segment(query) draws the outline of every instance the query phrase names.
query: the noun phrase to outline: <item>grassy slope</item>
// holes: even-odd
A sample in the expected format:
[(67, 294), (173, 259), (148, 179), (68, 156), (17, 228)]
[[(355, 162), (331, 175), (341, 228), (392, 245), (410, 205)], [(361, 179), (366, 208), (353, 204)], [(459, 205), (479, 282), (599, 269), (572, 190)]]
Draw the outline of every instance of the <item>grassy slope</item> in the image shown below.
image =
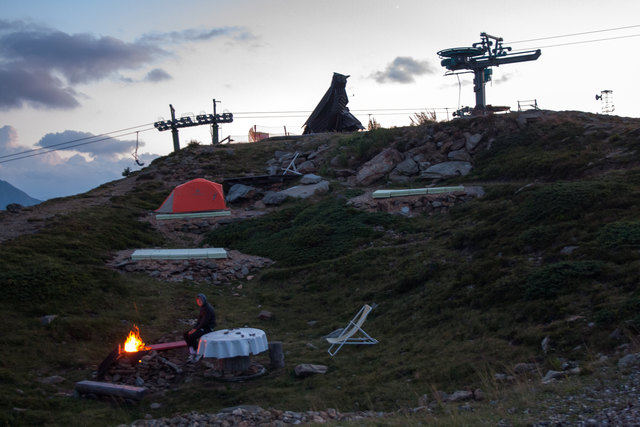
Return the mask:
[[(85, 380), (135, 321), (150, 339), (181, 328), (177, 319), (193, 317), (192, 297), (200, 290), (212, 296), (223, 328), (249, 324), (264, 328), (270, 339), (283, 341), (288, 369), (246, 384), (219, 384), (201, 378), (153, 401), (163, 401), (162, 414), (195, 409), (210, 411), (240, 403), (291, 409), (327, 408), (384, 410), (416, 405), (417, 397), (436, 389), (485, 388), (489, 372), (510, 370), (515, 363), (535, 360), (551, 369), (561, 357), (582, 360), (586, 366), (595, 353), (611, 351), (618, 343), (608, 336), (615, 327), (635, 335), (640, 324), (637, 273), (640, 267), (640, 174), (631, 155), (640, 142), (632, 131), (639, 123), (615, 123), (617, 132), (586, 132), (581, 118), (558, 116), (558, 120), (536, 123), (499, 137), (477, 156), (473, 175), (450, 182), (484, 181), (487, 195), (438, 215), (411, 219), (356, 211), (344, 202), (355, 193), (334, 184), (334, 191), (315, 203), (291, 202), (272, 215), (226, 226), (207, 236), (208, 243), (275, 259), (277, 263), (243, 286), (239, 297), (228, 287), (213, 288), (197, 283), (161, 283), (147, 277), (118, 275), (103, 267), (113, 250), (163, 244), (162, 238), (136, 218), (159, 205), (166, 193), (157, 176), (141, 181), (136, 191), (113, 200), (110, 206), (54, 219), (44, 232), (19, 238), (0, 247), (0, 279), (4, 293), (1, 306), (0, 399), (4, 423), (115, 424), (143, 416), (149, 401), (134, 407), (55, 396), (55, 391), (73, 388), (73, 381)], [(283, 143), (248, 145), (195, 156), (204, 173), (225, 175), (260, 170), (274, 150), (292, 148)], [(345, 347), (337, 357), (328, 358), (322, 336), (344, 324), (363, 303), (378, 303), (364, 326), (381, 343), (374, 347)], [(344, 158), (368, 159), (397, 134), (392, 129), (332, 142), (346, 146)], [(330, 366), (328, 374), (298, 381), (289, 370), (298, 363), (321, 363)], [(177, 164), (194, 153), (188, 151), (154, 162), (158, 170)], [(59, 374), (68, 381), (56, 386), (40, 384), (36, 378)], [(263, 308), (276, 314), (271, 323), (257, 323), (255, 316)], [(49, 327), (41, 327), (38, 317), (49, 313), (62, 316)], [(539, 349), (543, 337), (550, 336), (553, 348), (545, 357)], [(454, 123), (463, 131), (479, 124), (471, 121)], [(565, 320), (576, 315), (583, 317), (570, 323)], [(568, 255), (561, 249), (576, 246)], [(481, 126), (501, 126), (489, 121)]]

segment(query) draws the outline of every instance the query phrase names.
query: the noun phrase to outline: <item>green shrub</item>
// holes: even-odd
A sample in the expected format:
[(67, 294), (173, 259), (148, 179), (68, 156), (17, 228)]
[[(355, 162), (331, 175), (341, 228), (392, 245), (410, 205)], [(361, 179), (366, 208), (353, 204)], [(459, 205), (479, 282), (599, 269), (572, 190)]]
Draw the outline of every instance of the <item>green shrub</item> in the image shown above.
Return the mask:
[(556, 263), (543, 266), (535, 270), (529, 274), (526, 281), (525, 292), (526, 297), (532, 299), (547, 299), (576, 290), (580, 286), (587, 288), (585, 279), (596, 277), (603, 270), (603, 263), (599, 261), (588, 260), (586, 261), (569, 261)]
[(640, 221), (621, 221), (607, 224), (598, 232), (596, 240), (599, 244), (609, 248), (615, 247), (626, 246), (636, 247), (640, 246)]
[(521, 193), (521, 200), (515, 216), (515, 221), (531, 224), (550, 224), (579, 219), (587, 212), (594, 208), (601, 200), (613, 196), (615, 190), (601, 182), (590, 182), (562, 182), (539, 186)]

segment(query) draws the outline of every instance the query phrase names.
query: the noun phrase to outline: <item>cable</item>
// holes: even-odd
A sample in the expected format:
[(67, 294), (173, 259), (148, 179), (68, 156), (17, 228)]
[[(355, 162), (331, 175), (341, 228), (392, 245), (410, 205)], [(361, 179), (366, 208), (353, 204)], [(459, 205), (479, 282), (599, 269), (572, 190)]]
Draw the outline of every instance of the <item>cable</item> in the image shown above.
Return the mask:
[(587, 40), (583, 41), (570, 42), (557, 44), (553, 45), (542, 46), (531, 48), (515, 50), (512, 52), (521, 52), (526, 50), (530, 50), (548, 48), (564, 46), (581, 44), (597, 42), (604, 41), (619, 39), (629, 38), (634, 37), (639, 37), (640, 34), (634, 34), (632, 35), (620, 36), (607, 38)]
[(539, 38), (509, 42), (509, 44), (513, 44), (545, 40), (557, 38), (569, 37), (581, 35), (591, 34), (603, 32), (614, 31), (625, 29), (640, 27), (640, 25), (633, 25), (629, 26), (598, 30), (576, 33), (568, 34), (555, 36), (551, 36)]
[[(107, 136), (103, 138), (59, 148), (56, 148), (46, 151), (31, 150), (23, 152), (22, 154), (25, 154), (31, 151), (39, 151), (34, 153), (22, 156), (0, 161), (0, 165), (1, 164), (32, 157), (53, 152), (55, 151), (59, 151), (77, 147), (87, 145), (94, 143), (112, 139), (133, 134), (137, 132), (145, 132), (150, 130), (154, 130), (156, 128), (150, 128), (141, 130), (130, 132), (115, 136)], [(46, 148), (54, 147), (53, 146), (44, 147), (38, 150), (43, 150)], [(68, 144), (75, 141), (65, 142), (64, 144)], [(12, 156), (16, 156), (19, 154), (15, 154)], [(7, 155), (2, 157), (8, 157)]]
[(28, 153), (45, 150), (49, 148), (56, 147), (72, 143), (89, 139), (97, 138), (111, 134), (121, 132), (146, 126), (152, 125), (154, 123), (149, 123), (147, 124), (139, 125), (115, 131), (103, 133), (104, 134), (94, 135), (90, 136), (76, 139), (47, 146), (34, 149), (26, 150), (21, 152), (0, 156), (0, 159), (17, 156)]

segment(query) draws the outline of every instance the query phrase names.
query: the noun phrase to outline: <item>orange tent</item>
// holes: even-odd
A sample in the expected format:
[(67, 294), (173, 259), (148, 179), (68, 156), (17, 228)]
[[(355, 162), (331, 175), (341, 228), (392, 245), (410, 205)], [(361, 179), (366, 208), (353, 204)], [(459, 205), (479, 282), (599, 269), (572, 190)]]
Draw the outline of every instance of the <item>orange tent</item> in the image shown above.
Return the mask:
[(197, 178), (176, 187), (174, 189), (159, 208), (154, 212), (161, 213), (181, 213), (223, 210), (227, 209), (224, 198), (223, 189), (222, 185), (201, 178)]

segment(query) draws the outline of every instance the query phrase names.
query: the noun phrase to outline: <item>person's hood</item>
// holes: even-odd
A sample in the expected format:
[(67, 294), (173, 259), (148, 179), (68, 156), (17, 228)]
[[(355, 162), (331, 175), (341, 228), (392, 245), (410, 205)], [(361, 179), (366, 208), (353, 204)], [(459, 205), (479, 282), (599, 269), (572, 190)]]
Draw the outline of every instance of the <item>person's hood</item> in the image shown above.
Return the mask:
[(208, 302), (206, 296), (203, 294), (201, 293), (197, 295), (197, 298), (200, 298), (202, 300), (203, 304), (205, 307)]

